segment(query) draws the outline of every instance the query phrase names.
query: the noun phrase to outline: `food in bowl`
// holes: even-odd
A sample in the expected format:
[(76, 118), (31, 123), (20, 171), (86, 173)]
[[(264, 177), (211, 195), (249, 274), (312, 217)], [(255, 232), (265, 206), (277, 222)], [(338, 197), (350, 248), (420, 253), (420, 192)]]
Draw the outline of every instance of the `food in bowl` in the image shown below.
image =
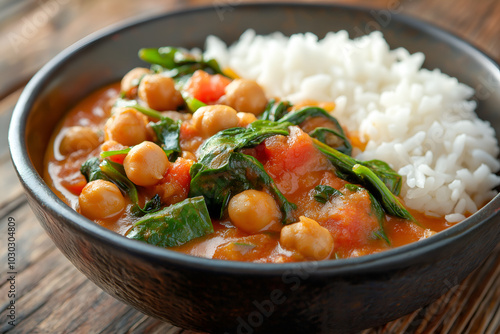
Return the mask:
[(330, 33), (320, 42), (313, 34), (258, 36), (249, 30), (230, 49), (214, 37), (208, 38), (205, 54), (168, 47), (140, 50), (140, 57), (153, 65), (149, 68), (132, 68), (120, 82), (100, 89), (74, 107), (56, 130), (46, 156), (45, 178), (53, 190), (87, 218), (126, 237), (197, 256), (221, 259), (260, 262), (283, 262), (348, 258), (374, 253), (429, 237), (473, 213), (495, 194), (498, 146), (492, 127), (475, 116), (471, 89), (440, 72), (422, 69), (423, 54), (411, 55), (404, 49), (390, 50), (380, 34), (374, 33), (354, 41), (348, 40), (346, 32)]

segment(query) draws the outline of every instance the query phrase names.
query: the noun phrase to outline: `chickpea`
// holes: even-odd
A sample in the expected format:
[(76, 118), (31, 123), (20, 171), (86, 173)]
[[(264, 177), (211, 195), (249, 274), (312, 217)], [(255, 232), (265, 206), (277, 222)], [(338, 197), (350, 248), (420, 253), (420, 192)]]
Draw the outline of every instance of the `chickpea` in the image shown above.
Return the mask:
[(203, 137), (207, 138), (222, 130), (238, 126), (239, 121), (236, 110), (228, 106), (222, 105), (212, 105), (208, 106), (204, 106), (200, 108), (193, 114), (192, 121), (193, 125)]
[(159, 111), (170, 110), (174, 110), (183, 103), (183, 99), (179, 91), (176, 90), (174, 79), (158, 74), (152, 74), (144, 76), (139, 85), (138, 92), (139, 97), (151, 108)]
[(128, 147), (126, 146), (125, 146), (113, 140), (106, 140), (101, 146), (101, 151), (105, 152), (107, 151), (122, 150)]
[(241, 112), (246, 112), (258, 115), (264, 111), (268, 101), (263, 90), (259, 84), (252, 80), (238, 79), (234, 79), (225, 89), (225, 102), (230, 106)]
[(326, 259), (332, 252), (334, 245), (333, 237), (328, 230), (318, 224), (315, 220), (302, 216), (301, 215), (300, 221), (293, 224), (284, 226), (281, 231), (280, 240), (281, 245), (287, 248), (295, 250), (304, 256), (318, 260)]
[(262, 191), (252, 190), (246, 190), (236, 195), (229, 201), (228, 210), (230, 220), (236, 227), (250, 234), (256, 233), (265, 229), (272, 227), (273, 223), (278, 223), (281, 218), (281, 213), (273, 197), (270, 195)]
[(63, 155), (67, 155), (73, 152), (81, 150), (92, 150), (96, 148), (100, 144), (100, 140), (99, 136), (92, 128), (88, 127), (77, 126), (73, 126), (68, 129), (65, 133), (59, 147), (59, 152)]
[(122, 78), (121, 83), (121, 92), (125, 94), (129, 98), (135, 98), (137, 94), (137, 90), (140, 79), (144, 76), (150, 73), (150, 69), (138, 67), (131, 70)]
[(251, 113), (242, 112), (238, 112), (237, 115), (239, 122), (238, 126), (242, 127), (246, 127), (247, 126), (251, 123), (257, 120), (257, 119), (255, 115)]
[(168, 159), (164, 151), (157, 144), (147, 141), (133, 147), (128, 153), (123, 162), (124, 168), (127, 176), (134, 184), (142, 186), (149, 186), (154, 185), (161, 180), (171, 164)]
[(168, 110), (170, 111), (165, 111), (161, 112), (162, 115), (166, 117), (170, 118), (176, 121), (179, 120), (183, 121), (188, 120), (189, 120), (192, 118), (192, 114), (190, 113), (184, 113)]
[(101, 219), (110, 218), (119, 214), (123, 211), (126, 205), (125, 199), (117, 186), (111, 182), (103, 180), (97, 180), (89, 182), (83, 189), (79, 197), (79, 202), (80, 212), (89, 219)]
[(132, 108), (120, 108), (109, 118), (105, 125), (105, 140), (113, 140), (123, 145), (128, 146), (136, 145), (148, 139), (147, 119), (144, 115)]
[(181, 155), (182, 157), (183, 158), (187, 160), (191, 160), (195, 162), (197, 161), (197, 159), (196, 155), (191, 152), (184, 150)]

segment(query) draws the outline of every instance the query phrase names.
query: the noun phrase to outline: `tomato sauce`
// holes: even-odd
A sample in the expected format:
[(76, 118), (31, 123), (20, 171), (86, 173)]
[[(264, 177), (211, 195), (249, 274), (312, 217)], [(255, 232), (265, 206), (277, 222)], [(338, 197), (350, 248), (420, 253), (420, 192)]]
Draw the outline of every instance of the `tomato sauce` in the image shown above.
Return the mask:
[[(410, 211), (419, 224), (386, 215), (385, 230), (389, 243), (379, 236), (380, 226), (376, 216), (372, 212), (370, 197), (366, 190), (348, 190), (345, 186), (349, 183), (338, 177), (335, 169), (329, 161), (313, 144), (311, 137), (298, 127), (290, 127), (290, 136), (276, 135), (268, 138), (254, 148), (245, 149), (244, 153), (255, 157), (263, 166), (287, 200), (298, 205), (294, 215), (307, 217), (316, 221), (331, 233), (335, 246), (329, 258), (334, 259), (355, 257), (378, 252), (420, 240), (449, 227), (443, 217), (429, 217), (422, 213)], [(89, 158), (98, 156), (101, 151), (121, 149), (123, 145), (108, 142), (92, 150), (80, 150), (64, 156), (59, 153), (58, 148), (66, 130), (73, 126), (84, 126), (94, 128), (99, 134), (101, 143), (105, 142), (102, 130), (111, 113), (111, 107), (120, 93), (120, 84), (114, 84), (98, 90), (76, 105), (66, 116), (56, 130), (46, 153), (44, 178), (55, 193), (70, 206), (78, 211), (78, 196), (87, 182), (80, 172), (81, 165)], [(248, 234), (237, 228), (226, 218), (212, 220), (214, 232), (173, 248), (177, 251), (196, 256), (230, 260), (262, 262), (280, 262), (301, 261), (310, 259), (295, 250), (283, 248), (280, 242), (280, 227), (253, 234)], [(165, 206), (175, 203), (188, 197), (191, 178), (189, 171), (194, 161), (180, 156), (168, 169), (163, 179), (151, 187), (138, 187), (140, 204), (143, 204), (157, 193)], [(127, 210), (118, 216), (108, 219), (96, 220), (97, 224), (123, 235), (132, 227), (134, 220), (129, 211), (132, 204), (128, 199)], [(193, 152), (202, 144), (203, 140), (189, 122), (183, 122), (180, 131), (181, 148)], [(344, 196), (335, 198), (323, 204), (315, 200), (312, 195), (316, 186), (320, 184), (343, 190)], [(210, 92), (209, 100), (215, 100), (220, 97), (227, 79), (216, 78), (216, 89)], [(125, 154), (112, 157), (116, 163), (123, 163)], [(353, 133), (353, 142), (358, 148), (364, 146)], [(196, 80), (210, 80), (204, 76)]]

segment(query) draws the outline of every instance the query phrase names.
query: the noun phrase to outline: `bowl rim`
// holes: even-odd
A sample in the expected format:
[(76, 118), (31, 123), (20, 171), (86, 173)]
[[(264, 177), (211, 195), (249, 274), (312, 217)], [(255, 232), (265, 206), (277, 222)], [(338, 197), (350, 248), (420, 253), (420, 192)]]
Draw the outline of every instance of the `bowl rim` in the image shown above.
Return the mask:
[[(240, 275), (256, 274), (261, 275), (281, 275), (289, 271), (315, 267), (311, 271), (317, 275), (339, 275), (347, 273), (366, 273), (384, 268), (393, 268), (408, 264), (411, 259), (416, 259), (423, 255), (428, 254), (464, 237), (466, 232), (474, 230), (485, 224), (500, 211), (500, 194), (498, 194), (477, 212), (459, 223), (429, 238), (381, 252), (354, 258), (331, 260), (284, 263), (256, 263), (202, 258), (147, 244), (139, 241), (128, 239), (99, 225), (79, 214), (66, 204), (51, 191), (37, 171), (31, 161), (26, 148), (26, 122), (38, 95), (42, 91), (44, 84), (58, 68), (78, 57), (80, 52), (96, 43), (129, 29), (159, 20), (167, 20), (171, 17), (213, 11), (215, 6), (201, 6), (192, 8), (172, 11), (151, 16), (128, 19), (101, 29), (76, 42), (59, 53), (41, 68), (26, 85), (14, 109), (9, 128), (8, 141), (12, 161), (19, 178), (26, 191), (54, 216), (58, 217), (72, 229), (84, 234), (94, 240), (102, 242), (119, 251), (158, 264), (168, 263), (181, 267), (199, 270), (223, 272), (227, 274)], [(443, 29), (421, 20), (399, 13), (393, 13), (391, 18), (404, 25), (425, 33), (432, 34), (467, 53), (491, 69), (491, 73), (500, 81), (500, 66), (485, 53), (470, 43)], [(377, 8), (321, 3), (269, 2), (271, 3), (238, 3), (231, 5), (238, 10), (278, 7), (285, 8), (320, 8), (358, 12), (366, 14)]]

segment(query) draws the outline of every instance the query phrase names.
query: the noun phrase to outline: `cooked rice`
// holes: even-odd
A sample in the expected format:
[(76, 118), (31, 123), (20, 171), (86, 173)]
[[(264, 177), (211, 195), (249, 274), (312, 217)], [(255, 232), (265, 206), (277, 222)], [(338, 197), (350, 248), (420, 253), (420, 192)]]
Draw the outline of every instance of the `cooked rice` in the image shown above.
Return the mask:
[(404, 177), (401, 196), (409, 207), (431, 215), (444, 216), (450, 223), (464, 219), (466, 214), (475, 212), (497, 193), (491, 189), (500, 184), (500, 178), (495, 174), (500, 168), (497, 158), (499, 150), (494, 131), (488, 122), (479, 119), (475, 113), (476, 102), (469, 100), (474, 94), (473, 89), (459, 82), (454, 78), (435, 70), (421, 69), (425, 56), (421, 53), (409, 54), (408, 50), (401, 48), (391, 50), (380, 32), (374, 32), (369, 35), (351, 41), (346, 31), (328, 33), (322, 41), (310, 33), (287, 36), (277, 33), (267, 36), (256, 35), (254, 31), (248, 30), (230, 47), (216, 37), (210, 36), (207, 40), (205, 55), (217, 59), (223, 67), (229, 67), (242, 77), (256, 80), (265, 90), (269, 97), (279, 97), (295, 103), (305, 100), (335, 101), (336, 107), (332, 113), (349, 132), (356, 133), (367, 146), (363, 152), (355, 151), (354, 156), (360, 160), (379, 159), (387, 162)]

